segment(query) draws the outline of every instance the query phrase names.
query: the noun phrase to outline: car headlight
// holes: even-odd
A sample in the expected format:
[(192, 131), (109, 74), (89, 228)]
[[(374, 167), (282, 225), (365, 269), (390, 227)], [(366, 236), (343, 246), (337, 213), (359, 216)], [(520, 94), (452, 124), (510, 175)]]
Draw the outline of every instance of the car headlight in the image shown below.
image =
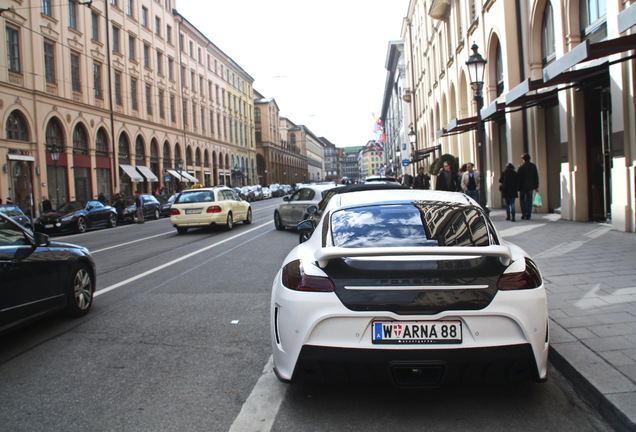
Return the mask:
[(71, 221), (74, 217), (74, 215), (72, 214), (70, 215), (68, 215), (61, 218), (60, 219), (61, 222), (67, 222)]

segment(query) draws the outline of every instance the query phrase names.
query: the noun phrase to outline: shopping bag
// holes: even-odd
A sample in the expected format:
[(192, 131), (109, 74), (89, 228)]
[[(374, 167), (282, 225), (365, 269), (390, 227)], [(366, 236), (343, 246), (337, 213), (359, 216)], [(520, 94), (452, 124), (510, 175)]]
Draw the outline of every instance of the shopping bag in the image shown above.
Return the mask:
[(542, 206), (542, 199), (540, 193), (537, 192), (534, 197), (533, 204), (531, 205), (535, 208), (541, 208)]

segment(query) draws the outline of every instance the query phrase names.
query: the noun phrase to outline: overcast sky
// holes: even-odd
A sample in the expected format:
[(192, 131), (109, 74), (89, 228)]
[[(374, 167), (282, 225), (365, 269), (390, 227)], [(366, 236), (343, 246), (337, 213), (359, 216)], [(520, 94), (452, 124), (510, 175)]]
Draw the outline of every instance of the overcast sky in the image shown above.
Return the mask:
[(176, 9), (201, 32), (231, 58), (254, 79), (254, 88), (266, 97), (276, 98), (281, 114), (297, 124), (303, 124), (319, 137), (323, 136), (339, 147), (362, 145), (375, 138), (373, 114), (380, 116), (386, 74), (385, 63), (389, 40), (399, 40), (403, 16), (407, 14), (408, 0), (177, 0)]

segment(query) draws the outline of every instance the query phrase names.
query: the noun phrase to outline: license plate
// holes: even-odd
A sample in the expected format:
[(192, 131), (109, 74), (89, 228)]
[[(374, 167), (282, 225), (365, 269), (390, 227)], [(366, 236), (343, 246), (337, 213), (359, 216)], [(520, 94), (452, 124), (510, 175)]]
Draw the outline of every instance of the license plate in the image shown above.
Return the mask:
[(187, 209), (185, 210), (185, 214), (200, 214), (202, 210), (203, 209), (197, 208), (199, 209)]
[(52, 224), (46, 224), (45, 223), (44, 228), (49, 229), (51, 229), (55, 226)]
[(460, 321), (386, 321), (382, 322), (373, 322), (372, 343), (377, 344), (458, 344), (462, 342), (462, 327)]

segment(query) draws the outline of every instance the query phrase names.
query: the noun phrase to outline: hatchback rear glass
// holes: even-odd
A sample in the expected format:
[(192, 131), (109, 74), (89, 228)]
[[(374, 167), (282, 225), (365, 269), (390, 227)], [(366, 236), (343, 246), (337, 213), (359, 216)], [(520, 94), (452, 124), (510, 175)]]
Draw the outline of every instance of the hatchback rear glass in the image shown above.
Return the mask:
[(486, 246), (491, 245), (488, 224), (483, 214), (474, 206), (434, 201), (436, 202), (417, 202), (410, 204), (387, 204), (349, 208), (336, 211), (331, 215), (331, 229), (334, 246), (354, 248), (379, 247), (465, 246)]
[(206, 202), (210, 202), (214, 201), (214, 195), (213, 191), (198, 190), (196, 191), (186, 191), (181, 193), (179, 197), (175, 200), (174, 204), (193, 203)]

